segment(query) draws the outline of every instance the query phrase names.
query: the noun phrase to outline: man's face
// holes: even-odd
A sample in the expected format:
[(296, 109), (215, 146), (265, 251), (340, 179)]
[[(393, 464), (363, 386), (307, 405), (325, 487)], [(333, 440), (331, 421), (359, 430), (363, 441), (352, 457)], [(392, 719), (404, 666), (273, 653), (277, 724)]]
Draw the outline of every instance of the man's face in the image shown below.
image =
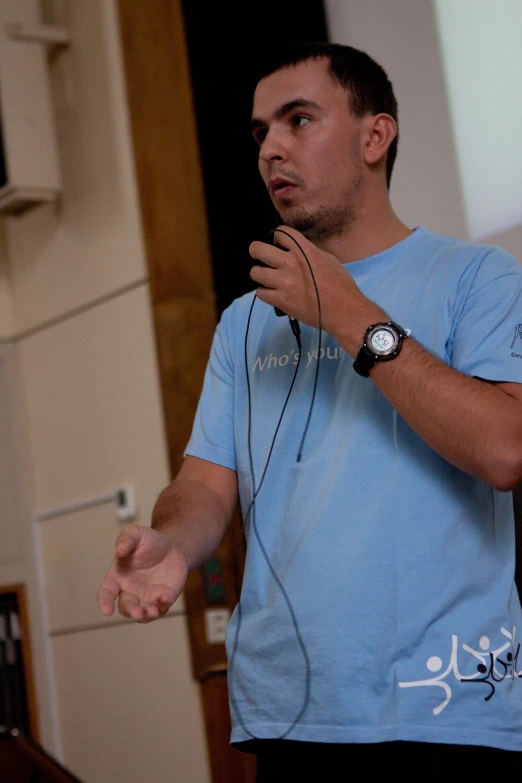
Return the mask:
[(255, 91), (252, 123), (253, 135), (259, 146), (259, 170), (275, 207), (285, 224), (300, 230), (313, 241), (331, 237), (347, 232), (357, 215), (362, 174), (361, 120), (351, 115), (347, 92), (332, 80), (328, 72), (328, 60), (323, 59), (307, 61), (281, 69), (260, 81)]

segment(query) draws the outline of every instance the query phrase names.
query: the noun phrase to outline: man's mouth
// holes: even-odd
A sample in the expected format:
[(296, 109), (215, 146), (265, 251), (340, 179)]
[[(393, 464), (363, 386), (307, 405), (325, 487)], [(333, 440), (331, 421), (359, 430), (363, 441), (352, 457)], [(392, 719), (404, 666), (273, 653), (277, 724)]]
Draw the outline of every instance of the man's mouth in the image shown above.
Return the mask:
[(270, 180), (270, 193), (277, 198), (282, 198), (286, 196), (296, 187), (296, 183), (284, 177), (276, 176)]

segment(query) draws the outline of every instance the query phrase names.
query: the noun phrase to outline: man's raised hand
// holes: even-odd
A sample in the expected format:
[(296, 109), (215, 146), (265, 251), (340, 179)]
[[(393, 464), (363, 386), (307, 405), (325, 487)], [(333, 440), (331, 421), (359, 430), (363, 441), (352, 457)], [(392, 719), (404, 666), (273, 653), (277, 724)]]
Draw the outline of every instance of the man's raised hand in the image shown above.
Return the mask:
[[(367, 301), (348, 272), (334, 255), (318, 248), (301, 233), (289, 226), (279, 226), (274, 232), (275, 245), (257, 241), (251, 244), (249, 250), (250, 256), (264, 264), (252, 266), (250, 277), (261, 285), (256, 292), (259, 299), (281, 310), (301, 322), (315, 327), (319, 325), (317, 296), (310, 268), (313, 272), (320, 298), (324, 331), (335, 334), (338, 320), (352, 310)], [(306, 263), (305, 254), (310, 266)]]

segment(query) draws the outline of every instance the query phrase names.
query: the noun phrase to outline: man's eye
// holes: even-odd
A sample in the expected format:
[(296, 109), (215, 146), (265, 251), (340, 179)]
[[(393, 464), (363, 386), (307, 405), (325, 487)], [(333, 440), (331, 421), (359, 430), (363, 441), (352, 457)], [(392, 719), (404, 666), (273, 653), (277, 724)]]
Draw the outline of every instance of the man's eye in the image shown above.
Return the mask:
[(259, 129), (254, 134), (254, 139), (258, 145), (261, 145), (265, 139), (268, 131)]
[(302, 115), (294, 115), (292, 118), (292, 124), (297, 127), (301, 127), (309, 123), (310, 122), (310, 118)]

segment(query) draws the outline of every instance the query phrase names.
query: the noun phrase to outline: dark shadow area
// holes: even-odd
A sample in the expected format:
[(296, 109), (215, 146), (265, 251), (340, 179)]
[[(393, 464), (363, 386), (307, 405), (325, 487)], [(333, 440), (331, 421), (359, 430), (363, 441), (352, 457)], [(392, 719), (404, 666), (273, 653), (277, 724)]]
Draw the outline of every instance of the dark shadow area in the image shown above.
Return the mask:
[(30, 734), (29, 704), (25, 674), (24, 655), (22, 643), (22, 635), (20, 627), (20, 610), (17, 593), (11, 592), (0, 594), (0, 732), (13, 729), (24, 734)]
[(36, 743), (28, 737), (21, 736), (14, 736), (9, 733), (0, 733), (0, 783), (82, 783), (79, 779), (74, 776), (49, 755)]
[(252, 263), (247, 251), (252, 240), (268, 240), (269, 231), (277, 225), (277, 215), (257, 171), (257, 149), (249, 131), (255, 76), (260, 58), (284, 44), (310, 40), (327, 41), (326, 21), (322, 0), (310, 0), (305, 4), (297, 0), (268, 0), (259, 8), (248, 3), (235, 4), (203, 3), (196, 0), (184, 0), (183, 6), (203, 172), (217, 302), (219, 314), (235, 298), (255, 287), (248, 274)]
[(515, 579), (519, 595), (522, 596), (522, 483), (513, 491), (513, 497), (515, 516), (516, 546), (516, 568)]

